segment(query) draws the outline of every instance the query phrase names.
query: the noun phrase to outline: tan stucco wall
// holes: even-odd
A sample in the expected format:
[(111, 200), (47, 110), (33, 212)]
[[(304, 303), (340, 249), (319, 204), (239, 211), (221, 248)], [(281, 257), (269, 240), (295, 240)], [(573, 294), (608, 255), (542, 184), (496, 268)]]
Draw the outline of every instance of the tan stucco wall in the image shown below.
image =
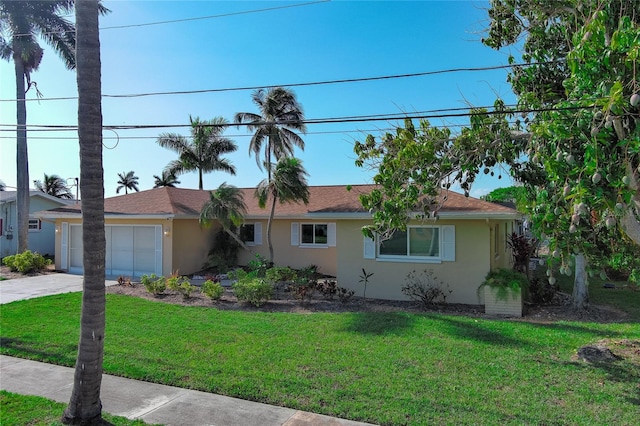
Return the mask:
[(208, 253), (212, 246), (214, 237), (219, 229), (219, 225), (214, 225), (208, 228), (201, 228), (197, 220), (193, 219), (174, 219), (172, 222), (172, 248), (173, 256), (170, 269), (169, 274), (177, 270), (179, 274), (186, 275), (201, 271), (208, 258)]
[[(291, 222), (304, 223), (326, 223), (335, 221), (284, 220), (274, 220), (272, 230), (272, 239), (274, 251), (274, 264), (278, 266), (287, 266), (296, 269), (311, 265), (317, 265), (319, 273), (335, 276), (337, 272), (337, 247), (311, 247), (307, 246), (303, 247), (291, 245)], [(241, 265), (246, 265), (250, 260), (254, 259), (256, 254), (269, 258), (269, 253), (267, 237), (267, 221), (248, 221), (251, 222), (261, 222), (263, 234), (262, 245), (252, 246), (249, 252), (242, 250), (239, 253), (238, 260)]]
[(419, 273), (426, 269), (431, 271), (453, 291), (447, 298), (448, 303), (480, 304), (477, 290), (489, 270), (491, 253), (489, 236), (490, 228), (485, 220), (470, 220), (448, 221), (437, 221), (437, 225), (455, 225), (456, 248), (456, 261), (438, 263), (394, 262), (371, 259), (364, 259), (364, 240), (360, 228), (368, 222), (362, 221), (339, 221), (337, 230), (338, 262), (337, 273), (339, 286), (354, 290), (358, 296), (362, 296), (364, 287), (359, 281), (363, 268), (369, 273), (375, 274), (369, 279), (366, 297), (394, 300), (404, 300), (408, 299), (401, 291), (408, 273), (414, 270)]

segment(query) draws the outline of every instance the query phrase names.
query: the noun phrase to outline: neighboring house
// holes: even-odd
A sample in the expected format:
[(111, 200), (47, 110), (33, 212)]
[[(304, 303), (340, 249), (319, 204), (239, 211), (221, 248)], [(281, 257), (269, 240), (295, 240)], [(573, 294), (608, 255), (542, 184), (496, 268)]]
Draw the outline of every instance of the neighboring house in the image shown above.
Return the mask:
[[(521, 215), (513, 209), (450, 192), (437, 220), (411, 221), (407, 233), (397, 233), (392, 239), (382, 242), (364, 238), (361, 227), (371, 223), (371, 217), (359, 203), (359, 195), (372, 189), (370, 185), (354, 185), (349, 192), (345, 186), (310, 186), (310, 204), (277, 204), (272, 233), (276, 265), (298, 268), (315, 264), (320, 272), (337, 277), (339, 285), (362, 293), (362, 285), (359, 281), (363, 268), (374, 275), (369, 279), (366, 296), (384, 299), (406, 299), (401, 289), (409, 272), (430, 269), (453, 290), (447, 301), (455, 303), (481, 303), (476, 290), (489, 270), (499, 267), (510, 267), (512, 261), (507, 239)], [(167, 275), (177, 270), (180, 274), (192, 274), (202, 269), (219, 226), (203, 229), (198, 224), (199, 211), (209, 197), (208, 191), (204, 191), (166, 187), (105, 199), (105, 215), (107, 244), (106, 271), (108, 275), (138, 276), (152, 273)], [(75, 205), (39, 213), (42, 217), (56, 222), (56, 268), (77, 273), (82, 273), (82, 247), (80, 210)], [(243, 189), (248, 212), (241, 233), (251, 250), (239, 252), (239, 263), (246, 264), (258, 254), (268, 257), (266, 232), (269, 210), (259, 208), (252, 189)]]
[[(28, 246), (29, 250), (45, 255), (54, 255), (55, 245), (54, 224), (51, 222), (47, 222), (38, 217), (33, 216), (34, 212), (45, 210), (67, 205), (76, 201), (74, 200), (66, 200), (54, 197), (43, 192), (34, 190), (30, 192), (30, 210), (28, 242)], [(17, 221), (16, 198), (16, 191), (0, 191), (0, 258), (10, 255), (16, 254), (17, 248)]]

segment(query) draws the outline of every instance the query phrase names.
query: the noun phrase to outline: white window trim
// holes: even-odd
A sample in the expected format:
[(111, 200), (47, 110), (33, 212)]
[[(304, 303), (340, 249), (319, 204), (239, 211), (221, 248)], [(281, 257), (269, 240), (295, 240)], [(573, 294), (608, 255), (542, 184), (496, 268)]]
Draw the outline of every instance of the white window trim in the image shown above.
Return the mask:
[[(410, 229), (438, 229), (438, 256), (412, 256), (408, 254), (406, 255), (385, 255), (380, 253), (380, 241), (376, 246), (376, 254), (378, 260), (384, 260), (400, 262), (408, 262), (412, 261), (425, 262), (434, 261), (439, 263), (441, 260), (443, 245), (441, 233), (442, 231), (440, 226), (432, 225), (409, 225), (406, 231), (408, 237)], [(407, 253), (409, 250), (410, 239), (407, 238)]]
[(439, 264), (445, 262), (455, 262), (455, 225), (433, 225), (429, 226), (417, 225), (412, 225), (407, 228), (439, 228), (439, 256), (420, 256), (398, 255), (380, 255), (380, 242), (378, 238), (374, 240), (364, 237), (363, 248), (363, 254), (365, 259), (375, 260), (381, 262), (408, 263), (426, 263)]
[[(42, 227), (42, 224), (40, 219), (28, 219), (28, 232), (40, 232)], [(33, 223), (37, 227), (33, 228), (31, 227)]]
[[(335, 222), (291, 222), (291, 245), (301, 248), (327, 248), (336, 246), (336, 226)], [(327, 243), (302, 243), (302, 225), (314, 225), (314, 236), (315, 234), (315, 225), (327, 225)]]
[(249, 225), (253, 225), (254, 227), (254, 240), (252, 241), (242, 241), (248, 246), (257, 246), (262, 245), (262, 223), (260, 222), (257, 222), (253, 223), (244, 223), (240, 226)]

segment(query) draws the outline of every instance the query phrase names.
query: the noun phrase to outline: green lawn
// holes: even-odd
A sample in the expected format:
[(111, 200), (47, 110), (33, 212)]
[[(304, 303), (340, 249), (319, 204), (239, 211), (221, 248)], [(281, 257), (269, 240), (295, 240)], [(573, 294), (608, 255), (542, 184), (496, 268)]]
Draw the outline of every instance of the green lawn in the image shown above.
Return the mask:
[[(432, 314), (388, 313), (324, 313), (302, 314), (222, 311), (206, 308), (173, 306), (119, 295), (107, 295), (107, 332), (105, 340), (104, 369), (106, 373), (168, 384), (362, 421), (389, 425), (450, 424), (636, 424), (640, 414), (640, 364), (626, 360), (604, 365), (590, 365), (573, 359), (578, 347), (604, 339), (640, 341), (640, 328), (636, 319), (623, 323), (607, 324), (571, 322), (544, 324)], [(70, 366), (75, 362), (79, 326), (80, 294), (74, 293), (11, 303), (2, 307), (0, 353)], [(624, 291), (631, 306), (640, 306), (640, 292)]]
[[(55, 402), (42, 397), (20, 395), (4, 391), (0, 391), (0, 423), (4, 426), (61, 426), (64, 424), (60, 420), (64, 411), (66, 404)], [(123, 417), (117, 417), (103, 414), (103, 419), (111, 425), (118, 426), (141, 426), (148, 424), (139, 420), (130, 420)]]

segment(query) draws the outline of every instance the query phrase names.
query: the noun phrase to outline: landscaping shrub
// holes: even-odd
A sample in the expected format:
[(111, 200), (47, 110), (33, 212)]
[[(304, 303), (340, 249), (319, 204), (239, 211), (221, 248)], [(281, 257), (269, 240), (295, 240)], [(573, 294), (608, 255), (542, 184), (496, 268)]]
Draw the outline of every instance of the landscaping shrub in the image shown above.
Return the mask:
[(238, 300), (250, 303), (257, 307), (262, 305), (271, 298), (273, 291), (272, 285), (261, 278), (250, 278), (246, 277), (235, 282), (232, 287), (235, 294)]
[(316, 282), (316, 289), (322, 296), (326, 300), (333, 300), (338, 292), (338, 287), (336, 281), (326, 280)]
[(227, 232), (221, 229), (215, 236), (211, 250), (208, 253), (208, 259), (204, 266), (204, 269), (213, 269), (218, 273), (225, 273), (229, 271), (229, 269), (237, 265), (237, 254), (240, 247), (237, 241), (230, 236)]
[(201, 291), (204, 295), (212, 300), (220, 300), (220, 299), (224, 293), (224, 289), (219, 282), (215, 282), (209, 279), (203, 283), (202, 288), (201, 286)]
[(264, 278), (267, 270), (273, 267), (273, 262), (268, 261), (267, 259), (260, 255), (256, 254), (255, 258), (248, 263), (248, 268), (250, 272), (255, 272), (257, 277)]
[(344, 303), (348, 303), (355, 294), (355, 291), (346, 289), (347, 288), (339, 287), (337, 289), (337, 295), (340, 302)]
[(273, 267), (265, 271), (267, 272), (265, 274), (267, 280), (273, 283), (281, 282), (286, 281), (291, 281), (295, 280), (297, 275), (295, 271), (288, 267)]
[(526, 275), (520, 272), (510, 269), (499, 268), (499, 269), (489, 272), (484, 281), (479, 288), (479, 292), (484, 286), (489, 286), (497, 290), (496, 297), (500, 300), (506, 300), (510, 289), (517, 292), (522, 290), (525, 295), (524, 297), (527, 298), (528, 282)]
[(10, 268), (11, 271), (26, 274), (43, 270), (44, 268), (52, 263), (50, 259), (47, 259), (38, 253), (31, 252), (29, 249), (23, 252), (15, 255), (6, 256), (3, 260), (4, 265)]
[(447, 284), (440, 280), (436, 277), (433, 270), (424, 270), (418, 275), (415, 270), (408, 274), (405, 280), (406, 284), (402, 288), (402, 292), (412, 300), (418, 302), (424, 307), (428, 307), (438, 303), (446, 303), (446, 297), (452, 293)]
[(150, 275), (143, 275), (141, 278), (141, 282), (144, 286), (147, 291), (152, 294), (156, 296), (162, 294), (166, 289), (166, 281), (164, 277), (158, 277), (155, 273)]

